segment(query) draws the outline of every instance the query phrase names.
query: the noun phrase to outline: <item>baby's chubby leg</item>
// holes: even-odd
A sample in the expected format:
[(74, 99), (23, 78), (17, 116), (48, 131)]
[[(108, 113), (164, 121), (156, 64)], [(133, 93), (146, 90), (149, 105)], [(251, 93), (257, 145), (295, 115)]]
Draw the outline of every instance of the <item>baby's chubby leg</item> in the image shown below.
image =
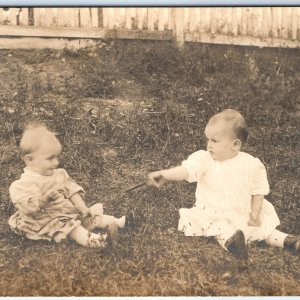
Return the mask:
[(106, 237), (107, 239), (107, 234), (97, 234), (89, 232), (89, 231), (80, 225), (78, 226), (72, 230), (68, 236), (70, 239), (83, 246), (93, 248), (105, 248), (107, 245)]
[(102, 204), (98, 203), (89, 208), (94, 214), (93, 221), (93, 227), (96, 228), (106, 228), (111, 225), (114, 224), (115, 224), (119, 227), (117, 228), (123, 228), (125, 225), (126, 218), (127, 217), (123, 216), (120, 218), (115, 218), (114, 216), (108, 215), (103, 214), (103, 208)]

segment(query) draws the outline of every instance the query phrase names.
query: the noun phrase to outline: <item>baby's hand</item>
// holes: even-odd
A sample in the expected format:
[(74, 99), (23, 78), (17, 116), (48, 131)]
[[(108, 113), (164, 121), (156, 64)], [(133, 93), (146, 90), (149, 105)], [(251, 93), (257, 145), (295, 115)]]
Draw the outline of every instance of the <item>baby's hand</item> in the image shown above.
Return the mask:
[(80, 207), (80, 213), (83, 217), (87, 217), (89, 216), (93, 218), (94, 217), (94, 213), (92, 212), (90, 208), (86, 207), (82, 207), (81, 209)]
[(260, 217), (255, 218), (254, 219), (252, 215), (250, 215), (250, 220), (249, 218), (248, 224), (249, 226), (260, 227), (262, 225), (262, 221), (261, 221)]
[(55, 189), (49, 189), (44, 195), (45, 199), (49, 202), (52, 202), (56, 200), (60, 197), (60, 193)]
[(151, 185), (156, 187), (159, 188), (163, 185), (166, 180), (165, 179), (163, 176), (163, 175), (162, 171), (156, 171), (148, 174), (148, 185)]

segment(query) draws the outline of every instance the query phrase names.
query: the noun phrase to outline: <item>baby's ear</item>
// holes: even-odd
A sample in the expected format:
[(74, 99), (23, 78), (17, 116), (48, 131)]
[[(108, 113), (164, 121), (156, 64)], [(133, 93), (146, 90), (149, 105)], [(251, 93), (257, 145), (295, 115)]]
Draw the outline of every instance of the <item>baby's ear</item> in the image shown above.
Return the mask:
[(27, 154), (23, 156), (22, 157), (23, 161), (27, 164), (31, 162), (33, 159), (32, 155), (31, 154)]
[(235, 139), (234, 142), (234, 147), (236, 150), (240, 150), (242, 146), (242, 143), (240, 139)]

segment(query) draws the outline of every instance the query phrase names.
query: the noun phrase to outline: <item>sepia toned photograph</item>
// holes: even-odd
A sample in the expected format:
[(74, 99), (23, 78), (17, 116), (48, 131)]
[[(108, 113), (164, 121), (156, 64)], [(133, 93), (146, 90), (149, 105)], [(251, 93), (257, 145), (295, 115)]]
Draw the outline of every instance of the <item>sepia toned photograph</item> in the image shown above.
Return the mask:
[(0, 114), (1, 118), (0, 223), (0, 296), (74, 296), (78, 297), (89, 296), (300, 296), (300, 78), (300, 7), (241, 7), (142, 7), (0, 7)]

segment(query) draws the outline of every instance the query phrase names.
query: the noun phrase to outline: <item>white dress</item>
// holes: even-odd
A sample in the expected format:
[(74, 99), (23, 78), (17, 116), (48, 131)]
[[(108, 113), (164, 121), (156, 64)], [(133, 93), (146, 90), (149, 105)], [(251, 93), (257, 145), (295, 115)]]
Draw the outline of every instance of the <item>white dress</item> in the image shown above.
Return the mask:
[(256, 194), (265, 195), (269, 194), (269, 186), (266, 171), (264, 166), (260, 160), (244, 152), (240, 152), (234, 158), (221, 162), (215, 161), (207, 151), (201, 150), (190, 155), (182, 164), (188, 171), (188, 182), (197, 182), (196, 194), (196, 201), (194, 207), (189, 209), (183, 207), (179, 211), (180, 217), (178, 227), (178, 231), (183, 231), (186, 236), (215, 236), (223, 247), (227, 239), (238, 229), (242, 230), (245, 235), (247, 243), (256, 240), (265, 240), (271, 233), (280, 223), (279, 219), (272, 204), (264, 199), (260, 216), (263, 224), (259, 227), (248, 226), (251, 209), (251, 196)]

